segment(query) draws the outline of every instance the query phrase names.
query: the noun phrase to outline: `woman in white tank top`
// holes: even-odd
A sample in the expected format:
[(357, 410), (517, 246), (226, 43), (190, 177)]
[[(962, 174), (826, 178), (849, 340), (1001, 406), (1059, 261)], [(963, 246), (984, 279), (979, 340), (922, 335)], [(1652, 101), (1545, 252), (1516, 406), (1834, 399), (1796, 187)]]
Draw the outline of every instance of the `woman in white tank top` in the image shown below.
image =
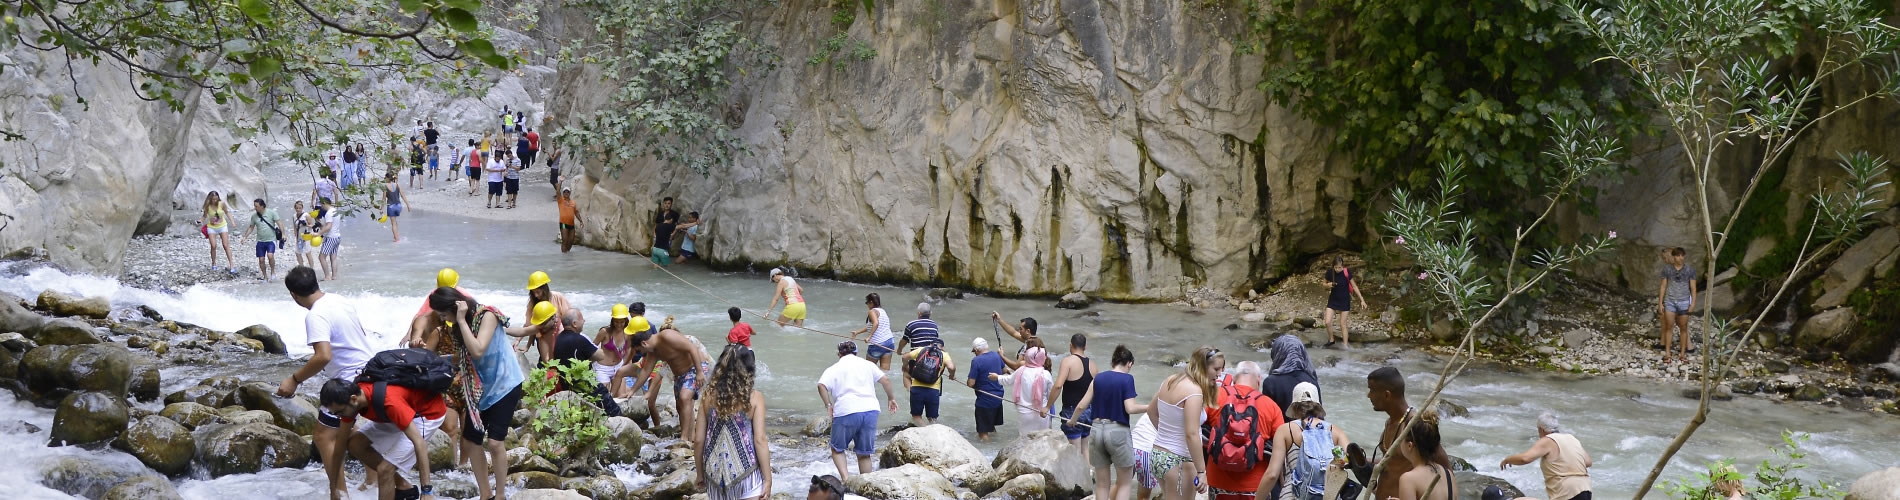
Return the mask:
[(1160, 489), (1165, 500), (1186, 500), (1207, 492), (1206, 461), (1203, 455), (1200, 429), (1205, 420), (1205, 395), (1214, 393), (1214, 382), (1208, 375), (1209, 362), (1220, 355), (1218, 350), (1204, 346), (1193, 353), (1184, 372), (1171, 375), (1156, 392), (1155, 404), (1150, 407), (1149, 415), (1156, 425), (1156, 436), (1150, 459), (1151, 473), (1160, 479)]

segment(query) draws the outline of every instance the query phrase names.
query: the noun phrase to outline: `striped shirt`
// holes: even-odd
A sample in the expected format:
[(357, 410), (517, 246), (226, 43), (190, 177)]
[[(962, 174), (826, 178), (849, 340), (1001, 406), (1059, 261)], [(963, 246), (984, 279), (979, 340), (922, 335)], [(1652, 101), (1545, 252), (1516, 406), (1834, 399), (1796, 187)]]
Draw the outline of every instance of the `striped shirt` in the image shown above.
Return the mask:
[(932, 320), (928, 318), (922, 318), (909, 322), (904, 329), (904, 339), (911, 347), (921, 347), (934, 346), (942, 348), (943, 344), (938, 331), (938, 325)]

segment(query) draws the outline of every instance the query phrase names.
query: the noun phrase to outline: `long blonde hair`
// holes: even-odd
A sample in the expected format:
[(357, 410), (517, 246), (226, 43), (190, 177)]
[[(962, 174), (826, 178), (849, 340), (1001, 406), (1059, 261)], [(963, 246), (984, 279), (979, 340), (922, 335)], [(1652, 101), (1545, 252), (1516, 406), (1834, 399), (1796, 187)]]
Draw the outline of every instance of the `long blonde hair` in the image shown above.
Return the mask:
[(738, 344), (727, 345), (713, 370), (708, 388), (714, 412), (723, 417), (731, 417), (749, 414), (751, 410), (750, 396), (753, 391), (756, 372), (755, 357), (751, 349)]
[(1208, 374), (1208, 369), (1210, 358), (1221, 355), (1217, 350), (1209, 346), (1202, 346), (1193, 352), (1188, 362), (1188, 366), (1184, 372), (1170, 376), (1165, 385), (1170, 387), (1184, 377), (1193, 382), (1201, 391), (1204, 403), (1211, 404), (1217, 389), (1215, 382)]

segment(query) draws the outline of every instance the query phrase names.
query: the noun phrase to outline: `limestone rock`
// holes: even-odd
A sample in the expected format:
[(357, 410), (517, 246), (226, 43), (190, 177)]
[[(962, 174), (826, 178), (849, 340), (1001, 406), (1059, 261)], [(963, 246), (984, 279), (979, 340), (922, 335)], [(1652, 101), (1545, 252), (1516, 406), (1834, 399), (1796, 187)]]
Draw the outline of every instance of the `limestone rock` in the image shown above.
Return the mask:
[(1496, 486), (1505, 494), (1503, 498), (1519, 498), (1525, 496), (1521, 491), (1504, 479), (1499, 478), (1474, 472), (1453, 472), (1454, 479), (1458, 492), (1457, 498), (1470, 499), (1476, 499), (1483, 498), (1483, 491), (1490, 486)]
[(1311, 317), (1299, 317), (1292, 320), (1302, 328), (1315, 328), (1318, 324), (1318, 320)]
[(622, 500), (626, 498), (627, 494), (625, 483), (613, 476), (603, 476), (566, 479), (562, 481), (560, 489), (573, 491), (593, 500)]
[(1016, 477), (1004, 483), (1000, 489), (985, 497), (987, 499), (1012, 500), (1041, 500), (1046, 498), (1044, 490), (1045, 480), (1042, 475), (1031, 474)]
[(831, 419), (821, 416), (809, 418), (801, 432), (803, 436), (812, 437), (828, 437), (830, 434)]
[(263, 352), (282, 355), (287, 354), (287, 346), (277, 333), (262, 324), (251, 326), (234, 332), (235, 335), (248, 339), (255, 340), (261, 343)]
[(608, 418), (605, 423), (608, 433), (606, 448), (598, 455), (605, 463), (634, 463), (638, 461), (644, 443), (644, 436), (639, 426), (632, 419), (622, 416)]
[(683, 498), (697, 491), (694, 485), (696, 472), (689, 468), (680, 468), (657, 479), (643, 488), (636, 489), (628, 492), (628, 500), (650, 500)]
[(1566, 348), (1572, 350), (1581, 349), (1596, 337), (1596, 331), (1580, 328), (1567, 331), (1561, 334), (1563, 343)]
[[(0, 348), (11, 351), (17, 355), (22, 354), (38, 347), (38, 344), (33, 340), (18, 332), (5, 332), (0, 334)], [(3, 375), (11, 376), (11, 372)]]
[(1851, 333), (1858, 322), (1858, 317), (1852, 308), (1833, 308), (1802, 320), (1796, 338), (1797, 345), (1804, 347), (1831, 346)]
[(95, 332), (93, 327), (85, 322), (69, 318), (60, 318), (47, 321), (40, 329), (34, 340), (41, 345), (75, 345), (96, 344), (104, 342), (103, 338)]
[(125, 430), (128, 420), (127, 408), (120, 397), (106, 392), (74, 392), (65, 397), (57, 407), (52, 425), (51, 436), (53, 446), (85, 444), (108, 441), (117, 437)]
[(960, 290), (956, 288), (932, 288), (926, 292), (926, 297), (930, 299), (938, 301), (954, 299), (960, 299), (964, 298), (964, 293)]
[(453, 436), (446, 432), (439, 431), (430, 435), (425, 439), (428, 446), (428, 459), (432, 471), (441, 470), (449, 470), (457, 468), (457, 451), (461, 445), (461, 437)]
[(197, 459), (206, 466), (212, 478), (232, 474), (253, 473), (269, 468), (301, 468), (312, 460), (311, 446), (295, 433), (268, 423), (244, 423), (240, 424), (217, 424), (200, 427), (192, 434), (197, 443)]
[(1093, 489), (1093, 478), (1090, 474), (1090, 468), (1083, 457), (1057, 429), (1034, 432), (1013, 442), (998, 452), (990, 466), (1006, 477), (1014, 477), (1026, 474), (1044, 475), (1046, 482), (1045, 490), (1048, 497), (1054, 499), (1074, 499), (1089, 495)]
[(1842, 306), (1853, 291), (1865, 288), (1878, 263), (1883, 262), (1900, 250), (1900, 228), (1890, 226), (1876, 229), (1840, 254), (1822, 275), (1819, 284), (1824, 292), (1811, 305), (1814, 310), (1824, 310)]
[(257, 410), (242, 410), (226, 415), (225, 419), (234, 424), (240, 424), (259, 423), (269, 425), (276, 425), (275, 418), (268, 412)]
[(183, 402), (194, 402), (208, 407), (215, 408), (229, 394), (229, 390), (222, 391), (206, 385), (198, 385), (177, 391), (167, 395), (163, 400), (168, 404)]
[(159, 416), (170, 419), (189, 429), (193, 429), (206, 424), (223, 422), (223, 417), (215, 410), (207, 406), (192, 401), (183, 401), (169, 404), (159, 412)]
[(529, 455), (525, 460), (519, 461), (511, 461), (510, 471), (533, 472), (543, 472), (551, 475), (560, 471), (552, 462), (543, 457), (536, 455)]
[(150, 402), (158, 399), (161, 385), (161, 375), (154, 363), (143, 363), (133, 367), (133, 376), (128, 385), (128, 395), (142, 402)]
[(27, 353), (22, 362), (22, 377), (30, 390), (43, 395), (54, 395), (66, 391), (101, 391), (120, 396), (127, 395), (134, 375), (149, 363), (122, 347), (111, 344), (91, 344), (74, 346), (54, 345), (42, 346)]
[(1054, 307), (1066, 309), (1080, 309), (1087, 308), (1091, 303), (1090, 297), (1082, 292), (1074, 292), (1063, 295)]
[(1792, 400), (1809, 402), (1820, 401), (1827, 398), (1829, 392), (1818, 385), (1809, 383), (1811, 384), (1805, 384), (1796, 389), (1790, 396)]
[(529, 489), (552, 489), (561, 487), (561, 478), (555, 474), (539, 471), (524, 471), (509, 474), (508, 483), (512, 486)]
[(1242, 320), (1248, 322), (1262, 322), (1266, 320), (1266, 314), (1262, 312), (1251, 312), (1242, 316)]
[(176, 476), (189, 471), (191, 461), (196, 452), (190, 429), (166, 417), (152, 416), (140, 420), (133, 424), (113, 443), (113, 447), (126, 451), (154, 470), (167, 475)]
[(72, 316), (96, 319), (105, 319), (110, 315), (111, 309), (110, 304), (105, 297), (79, 297), (48, 289), (42, 292), (37, 298), (37, 306), (41, 309), (47, 311), (56, 316)]
[(880, 469), (867, 474), (852, 475), (845, 480), (845, 485), (858, 495), (874, 500), (946, 500), (958, 498), (955, 487), (942, 475), (916, 464), (907, 464), (894, 468)]
[(520, 500), (587, 500), (588, 497), (574, 491), (560, 489), (540, 488), (524, 489), (509, 495), (509, 499)]
[(36, 333), (45, 322), (46, 318), (23, 305), (19, 298), (11, 295), (0, 293), (0, 332), (13, 332)]
[(280, 398), (275, 395), (276, 387), (268, 383), (254, 382), (242, 385), (234, 393), (241, 405), (250, 410), (263, 411), (271, 415), (274, 424), (301, 434), (311, 434), (317, 425), (318, 409), (308, 401), (300, 397)]
[(117, 453), (103, 456), (79, 454), (63, 455), (48, 460), (40, 464), (40, 483), (49, 488), (80, 498), (101, 498), (111, 489), (141, 477), (152, 477), (164, 481), (163, 477), (152, 472), (135, 459), (127, 455)]
[(980, 496), (988, 494), (1000, 488), (1005, 480), (1010, 478), (1001, 476), (987, 463), (978, 462), (961, 465), (944, 472), (943, 475), (954, 485), (971, 490)]
[(1352, 342), (1360, 344), (1376, 344), (1390, 342), (1392, 338), (1391, 334), (1384, 330), (1367, 330), (1363, 331), (1352, 332), (1349, 338)]
[(879, 456), (879, 468), (891, 468), (906, 464), (919, 464), (935, 472), (943, 473), (961, 465), (984, 462), (984, 455), (955, 429), (943, 424), (936, 424), (920, 427), (914, 427), (898, 432), (883, 449)]
[(168, 480), (156, 476), (138, 476), (110, 488), (99, 500), (183, 500), (180, 495)]
[(1846, 500), (1900, 500), (1900, 467), (1889, 467), (1866, 474), (1858, 479), (1848, 488)]

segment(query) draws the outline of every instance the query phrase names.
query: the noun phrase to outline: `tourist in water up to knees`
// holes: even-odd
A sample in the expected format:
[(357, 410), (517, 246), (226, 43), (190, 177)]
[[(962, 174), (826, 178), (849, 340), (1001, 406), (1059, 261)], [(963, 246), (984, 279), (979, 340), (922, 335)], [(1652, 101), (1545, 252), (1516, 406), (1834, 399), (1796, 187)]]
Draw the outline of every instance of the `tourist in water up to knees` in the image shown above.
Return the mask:
[(442, 287), (432, 292), (429, 300), (432, 311), (453, 323), (450, 338), (458, 340), (463, 355), (456, 360), (460, 372), (476, 374), (474, 379), (465, 376), (451, 391), (462, 390), (471, 407), (462, 416), (462, 455), (470, 459), (479, 498), (505, 498), (509, 462), (506, 454), (505, 443), (515, 412), (524, 396), (521, 386), (526, 377), (514, 354), (507, 347), (505, 337), (531, 335), (537, 328), (532, 325), (515, 328), (506, 328), (507, 318), (497, 308), (482, 305), (454, 288)]
[(1665, 252), (1664, 262), (1659, 268), (1659, 281), (1658, 315), (1662, 322), (1662, 348), (1666, 359), (1670, 359), (1672, 350), (1676, 350), (1673, 359), (1687, 363), (1687, 356), (1692, 352), (1688, 327), (1689, 314), (1695, 307), (1696, 269), (1686, 264), (1684, 248), (1676, 247)]
[(385, 202), (385, 211), (392, 233), (392, 241), (400, 241), (398, 221), (408, 203), (406, 196), (406, 191), (401, 184), (397, 182), (396, 174), (392, 173), (388, 177), (384, 186)]
[(1214, 349), (1205, 346), (1193, 351), (1186, 369), (1167, 378), (1158, 389), (1149, 413), (1157, 425), (1157, 438), (1151, 453), (1151, 470), (1160, 480), (1162, 498), (1170, 500), (1187, 500), (1207, 491), (1207, 462), (1204, 457), (1201, 427), (1205, 420), (1205, 395), (1215, 393), (1215, 383), (1208, 375), (1207, 366)]
[[(277, 397), (293, 397), (300, 384), (320, 374), (332, 380), (354, 380), (371, 357), (373, 348), (368, 342), (366, 332), (353, 306), (340, 297), (330, 297), (320, 290), (316, 273), (312, 268), (300, 266), (287, 271), (284, 283), (294, 302), (308, 310), (304, 319), (306, 338), (314, 353), (298, 370), (281, 382), (276, 391)], [(321, 408), (313, 435), (313, 440), (330, 478), (330, 497), (335, 498), (348, 494), (340, 472), (344, 458), (341, 452), (340, 416)]]
[(751, 348), (754, 331), (750, 325), (742, 321), (741, 310), (736, 307), (729, 307), (727, 311), (732, 325), (728, 332), (727, 339), (728, 344), (738, 344)]
[[(1147, 486), (1153, 488), (1152, 472), (1136, 472), (1134, 467), (1148, 467), (1154, 443), (1154, 427), (1149, 425), (1145, 443), (1138, 445), (1131, 422), (1131, 415), (1146, 415), (1150, 413), (1150, 404), (1139, 402), (1134, 378), (1129, 373), (1134, 363), (1133, 352), (1123, 345), (1118, 345), (1111, 354), (1111, 369), (1094, 378), (1078, 404), (1082, 414), (1094, 415), (1092, 425), (1095, 438), (1086, 452), (1090, 463), (1095, 467), (1095, 498), (1118, 500), (1127, 500), (1133, 487), (1131, 479), (1139, 474), (1150, 479)], [(1064, 427), (1073, 427), (1078, 423), (1072, 417), (1064, 421)], [(1025, 367), (1030, 361), (1025, 352)]]
[[(638, 364), (623, 367), (616, 376), (631, 376), (636, 380), (644, 380), (654, 369), (656, 363), (663, 362), (672, 370), (673, 390), (681, 422), (679, 427), (683, 435), (691, 435), (687, 430), (694, 429), (694, 416), (691, 408), (711, 370), (712, 360), (700, 345), (674, 328), (672, 318), (668, 316), (657, 331), (635, 332), (629, 328), (633, 352), (644, 357)], [(652, 417), (657, 426), (659, 417), (656, 412)]]
[[(1370, 373), (1367, 378), (1368, 392), (1367, 396), (1374, 411), (1385, 413), (1387, 417), (1377, 448), (1367, 465), (1375, 468), (1380, 461), (1388, 462), (1377, 479), (1378, 485), (1374, 493), (1375, 499), (1398, 495), (1398, 476), (1410, 470), (1417, 465), (1411, 458), (1400, 454), (1381, 457), (1396, 439), (1406, 418), (1414, 412), (1414, 408), (1406, 401), (1404, 376), (1394, 367), (1382, 367)], [(1438, 460), (1438, 456), (1427, 456), (1433, 460)]]
[[(1293, 391), (1292, 404), (1287, 410), (1295, 419), (1279, 427), (1274, 434), (1270, 465), (1256, 490), (1256, 497), (1309, 499), (1314, 498), (1325, 498), (1328, 465), (1343, 465), (1344, 461), (1335, 451), (1351, 445), (1344, 431), (1328, 422), (1316, 386), (1302, 382)], [(1389, 498), (1375, 495), (1374, 498)]]
[[(1061, 360), (1054, 379), (1055, 383), (1048, 400), (1060, 400), (1061, 409), (1057, 416), (1067, 422), (1087, 423), (1092, 420), (1086, 408), (1078, 409), (1078, 405), (1087, 392), (1098, 372), (1087, 355), (1086, 348), (1087, 339), (1084, 334), (1078, 333), (1071, 336), (1069, 354)], [(1086, 457), (1091, 427), (1065, 424), (1060, 427), (1065, 436), (1076, 449)], [(1205, 367), (1203, 359), (1201, 366)], [(1204, 371), (1200, 376), (1205, 377)]]
[[(1350, 348), (1349, 338), (1351, 298), (1357, 297), (1362, 308), (1366, 306), (1366, 302), (1352, 277), (1349, 269), (1345, 266), (1344, 258), (1335, 256), (1333, 263), (1333, 267), (1326, 272), (1326, 281), (1331, 284), (1327, 307), (1324, 313), (1324, 321), (1326, 325), (1329, 339), (1325, 346), (1331, 347), (1338, 343), (1343, 348)], [(1337, 338), (1333, 335), (1337, 326)]]
[(562, 187), (557, 199), (558, 220), (561, 242), (562, 253), (569, 253), (577, 237), (576, 233), (581, 221), (577, 213), (577, 208), (571, 196), (571, 189)]
[(680, 249), (681, 263), (689, 262), (700, 258), (697, 249), (701, 221), (699, 211), (689, 211), (686, 223), (678, 227), (675, 231), (681, 236)]
[[(530, 276), (526, 287), (529, 295), (527, 314), (532, 315), (534, 305), (543, 301), (553, 302), (557, 315), (572, 308), (563, 294), (551, 290), (551, 281), (548, 275), (542, 271), (534, 271)], [(553, 347), (553, 334), (547, 335), (536, 335), (536, 346), (538, 350), (540, 362), (545, 362), (551, 359), (551, 351)]]
[(654, 242), (650, 250), (650, 257), (653, 263), (657, 266), (663, 267), (671, 265), (672, 238), (679, 222), (679, 213), (673, 209), (673, 198), (667, 197), (662, 200), (660, 208), (655, 217)]
[[(427, 439), (440, 428), (449, 415), (441, 394), (394, 384), (383, 384), (381, 395), (377, 394), (377, 382), (331, 379), (324, 384), (320, 393), (320, 407), (340, 418), (339, 439), (348, 453), (359, 460), (378, 487), (380, 499), (434, 499), (431, 478)], [(332, 483), (342, 482), (342, 469), (326, 469)], [(414, 468), (419, 486), (410, 486), (403, 472)], [(369, 422), (359, 426), (355, 420), (359, 415)]]
[(859, 474), (867, 474), (873, 471), (872, 457), (875, 452), (878, 417), (880, 413), (875, 389), (882, 385), (886, 398), (888, 411), (895, 413), (898, 409), (891, 384), (884, 371), (858, 356), (854, 341), (846, 340), (837, 345), (838, 360), (822, 373), (817, 385), (817, 389), (829, 420), (831, 457), (840, 477), (849, 478), (850, 472), (845, 456), (846, 452), (855, 452)]
[[(1286, 334), (1274, 339), (1270, 346), (1272, 364), (1268, 376), (1262, 382), (1261, 390), (1281, 408), (1291, 409), (1293, 390), (1299, 383), (1307, 383), (1317, 387), (1319, 383), (1316, 372), (1310, 361), (1304, 344), (1296, 335)], [(1283, 420), (1290, 423), (1293, 419), (1290, 413)]]
[(315, 234), (313, 229), (314, 221), (305, 210), (304, 201), (297, 201), (293, 203), (294, 223), (294, 231), (291, 235), (291, 245), (297, 262), (296, 266), (314, 267), (318, 266), (315, 247), (309, 244), (305, 236)]
[(802, 327), (807, 315), (806, 305), (802, 293), (802, 287), (796, 283), (794, 279), (785, 275), (783, 270), (775, 267), (770, 273), (770, 280), (776, 284), (772, 302), (765, 310), (769, 314), (777, 305), (781, 297), (785, 302), (785, 306), (776, 323), (781, 327), (789, 322), (795, 326)]
[(1442, 447), (1438, 426), (1438, 417), (1436, 411), (1423, 411), (1413, 424), (1400, 450), (1414, 466), (1399, 478), (1396, 498), (1400, 500), (1455, 500), (1456, 487), (1449, 459)]
[[(1000, 375), (991, 372), (987, 377), (1010, 387), (998, 395), (1013, 393), (1018, 416), (1019, 436), (1026, 436), (1033, 432), (1050, 429), (1050, 403), (1048, 397), (1054, 385), (1054, 378), (1046, 368), (1048, 357), (1045, 348), (1031, 347), (1022, 356), (1023, 366), (1011, 373)], [(1001, 356), (991, 351), (991, 355), (1000, 364)], [(979, 337), (974, 340), (981, 343), (986, 341)]]
[(275, 276), (276, 253), (284, 239), (281, 229), (281, 220), (274, 210), (267, 207), (265, 200), (260, 198), (253, 201), (254, 213), (244, 233), (253, 234), (261, 279), (267, 281)]
[(952, 358), (939, 344), (912, 348), (904, 353), (902, 372), (904, 381), (910, 395), (910, 414), (913, 427), (935, 424), (940, 415), (942, 389), (945, 379), (956, 379), (956, 367)]
[(865, 299), (867, 314), (864, 327), (851, 332), (851, 340), (857, 340), (860, 335), (870, 331), (866, 352), (866, 358), (877, 363), (881, 369), (888, 370), (889, 356), (896, 351), (895, 336), (891, 328), (891, 320), (887, 313), (881, 306), (881, 297), (876, 293), (869, 293)]
[(730, 344), (723, 351), (707, 385), (700, 412), (701, 431), (693, 441), (698, 472), (696, 485), (705, 489), (710, 500), (761, 500), (772, 491), (770, 444), (765, 422), (766, 407), (764, 395), (755, 389), (756, 361), (752, 350), (742, 345)]
[(219, 249), (223, 248), (229, 272), (235, 274), (235, 264), (229, 249), (230, 218), (228, 209), (217, 191), (211, 191), (206, 196), (201, 212), (201, 219), (198, 221), (210, 246), (211, 266), (214, 270), (219, 267), (216, 262)]
[(1211, 428), (1209, 449), (1217, 452), (1208, 458), (1210, 464), (1208, 474), (1211, 500), (1255, 500), (1258, 486), (1270, 466), (1271, 439), (1282, 425), (1284, 412), (1278, 405), (1258, 390), (1265, 373), (1255, 362), (1243, 361), (1236, 364), (1230, 383), (1220, 385), (1218, 395), (1207, 409), (1207, 425)]
[(319, 208), (317, 233), (323, 236), (319, 251), (319, 260), (325, 273), (325, 280), (336, 280), (339, 273), (337, 258), (340, 249), (342, 238), (342, 215), (331, 200), (324, 200)]
[[(1038, 322), (1032, 317), (1023, 317), (1018, 325), (1011, 325), (1002, 320), (998, 312), (992, 310), (991, 317), (995, 327), (1015, 339), (1024, 343), (1025, 350), (1033, 339), (1037, 339)], [(1010, 360), (1005, 358), (1007, 366), (1012, 370), (1021, 367), (1021, 360)], [(1019, 358), (1022, 351), (1018, 350)], [(999, 349), (1003, 346), (998, 345)]]
[[(1541, 460), (1541, 471), (1545, 481), (1545, 490), (1549, 500), (1592, 500), (1592, 483), (1587, 469), (1592, 465), (1591, 457), (1575, 437), (1561, 429), (1557, 415), (1544, 411), (1537, 420), (1537, 432), (1539, 437), (1531, 448), (1525, 452), (1507, 457), (1500, 462), (1500, 470)], [(1529, 496), (1523, 499), (1532, 500)], [(1491, 494), (1488, 488), (1486, 494)]]
[[(1003, 399), (1010, 394), (1004, 388), (1006, 384), (1017, 385), (1018, 390), (1037, 390), (1029, 407), (1017, 406), (1021, 410), (1029, 411), (1019, 417), (1019, 428), (1024, 436), (1034, 429), (1048, 429), (1047, 403), (1041, 399), (1047, 391), (1050, 377), (1046, 369), (1016, 371), (1014, 379), (1009, 378), (1001, 356), (990, 349), (987, 340), (977, 336), (972, 342), (970, 372), (964, 383), (976, 391), (976, 400), (973, 406), (977, 433), (980, 441), (988, 442), (999, 426), (1003, 424)], [(1015, 403), (1024, 404), (1023, 393), (1019, 392)], [(1011, 384), (1019, 380), (1023, 382)]]

